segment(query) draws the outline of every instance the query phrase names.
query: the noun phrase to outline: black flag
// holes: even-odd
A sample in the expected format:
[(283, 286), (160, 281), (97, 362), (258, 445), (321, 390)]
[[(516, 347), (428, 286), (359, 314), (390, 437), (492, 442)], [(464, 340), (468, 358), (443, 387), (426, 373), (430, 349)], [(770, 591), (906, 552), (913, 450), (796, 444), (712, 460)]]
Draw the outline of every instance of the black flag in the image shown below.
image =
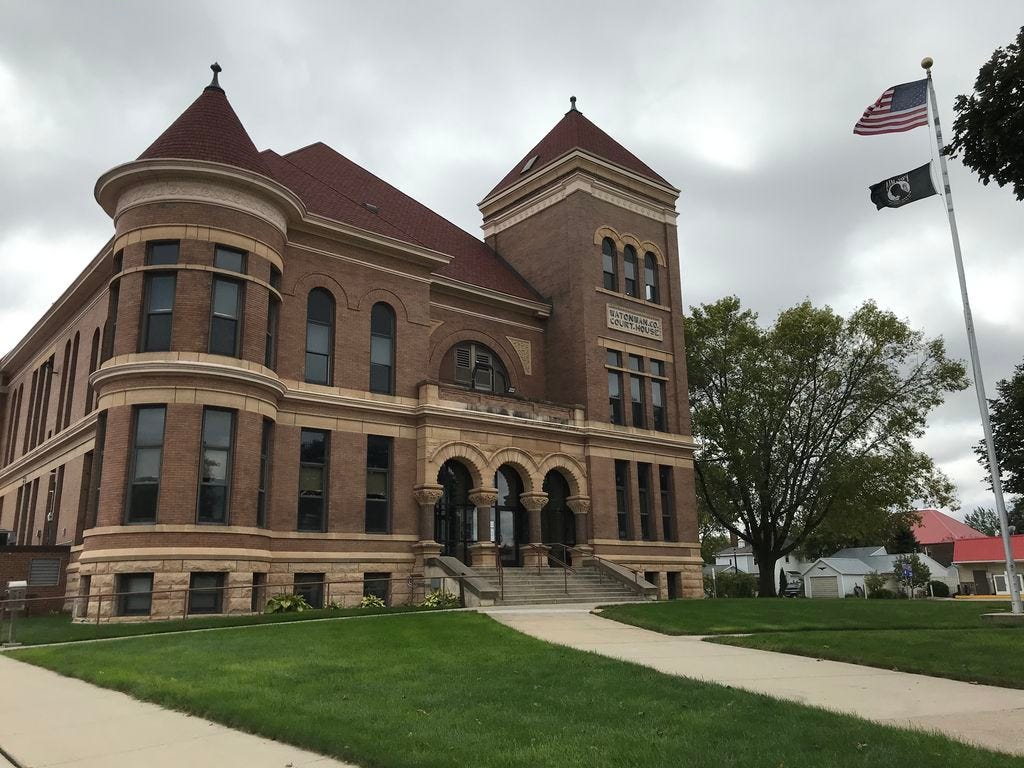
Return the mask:
[(912, 202), (937, 194), (931, 179), (930, 162), (920, 167), (903, 174), (885, 180), (874, 185), (870, 186), (870, 198), (879, 210), (883, 208), (897, 208)]

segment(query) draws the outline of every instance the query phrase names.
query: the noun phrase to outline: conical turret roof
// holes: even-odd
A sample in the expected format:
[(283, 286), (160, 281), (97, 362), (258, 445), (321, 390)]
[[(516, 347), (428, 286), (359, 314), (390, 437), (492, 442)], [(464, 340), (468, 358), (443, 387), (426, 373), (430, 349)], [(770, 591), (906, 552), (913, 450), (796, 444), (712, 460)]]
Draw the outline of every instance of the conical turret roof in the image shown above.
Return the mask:
[(255, 146), (229, 102), (222, 88), (217, 84), (215, 75), (214, 83), (206, 87), (196, 100), (142, 153), (138, 159), (185, 159), (222, 163), (269, 176), (271, 175)]

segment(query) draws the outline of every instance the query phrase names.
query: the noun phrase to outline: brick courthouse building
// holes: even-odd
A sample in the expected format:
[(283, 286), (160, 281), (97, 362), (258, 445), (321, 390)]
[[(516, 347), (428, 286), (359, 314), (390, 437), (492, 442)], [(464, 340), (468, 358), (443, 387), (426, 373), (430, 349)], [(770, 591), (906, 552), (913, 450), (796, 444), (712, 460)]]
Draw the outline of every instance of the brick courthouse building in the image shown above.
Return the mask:
[[(1, 360), (0, 525), (14, 545), (71, 545), (66, 594), (133, 593), (103, 606), (103, 614), (181, 614), (185, 592), (162, 596), (160, 589), (193, 589), (193, 611), (249, 611), (266, 585), (315, 582), (420, 574), (443, 554), (473, 566), (549, 565), (549, 553), (581, 566), (591, 554), (644, 572), (663, 597), (701, 595), (675, 218), (678, 191), (574, 108), (480, 202), (485, 240), (474, 238), (321, 142), (284, 155), (257, 151), (215, 79), (141, 157), (102, 174), (94, 193), (114, 223), (114, 236), (22, 341)], [(408, 600), (408, 588), (394, 581), (390, 599)], [(346, 603), (363, 593), (355, 583)]]

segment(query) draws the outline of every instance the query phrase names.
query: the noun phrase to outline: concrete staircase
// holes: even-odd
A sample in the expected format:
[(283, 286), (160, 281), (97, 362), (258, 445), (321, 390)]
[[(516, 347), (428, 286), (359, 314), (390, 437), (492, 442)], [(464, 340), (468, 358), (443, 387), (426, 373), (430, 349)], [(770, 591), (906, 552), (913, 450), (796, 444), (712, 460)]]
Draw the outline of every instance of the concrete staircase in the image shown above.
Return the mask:
[[(504, 597), (496, 602), (502, 605), (527, 605), (573, 603), (604, 603), (645, 601), (645, 597), (614, 578), (601, 573), (593, 564), (574, 568), (568, 575), (568, 595), (563, 569), (559, 567), (541, 568), (539, 574), (537, 568), (504, 567)], [(493, 567), (474, 567), (473, 572), (496, 589), (499, 583), (497, 569)]]

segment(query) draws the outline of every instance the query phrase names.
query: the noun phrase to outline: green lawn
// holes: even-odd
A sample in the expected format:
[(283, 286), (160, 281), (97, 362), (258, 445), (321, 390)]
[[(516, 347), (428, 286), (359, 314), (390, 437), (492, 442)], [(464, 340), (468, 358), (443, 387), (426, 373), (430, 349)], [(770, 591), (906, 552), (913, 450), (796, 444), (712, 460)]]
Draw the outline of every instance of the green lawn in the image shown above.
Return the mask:
[(670, 635), (755, 633), (766, 632), (800, 632), (814, 630), (977, 628), (981, 626), (980, 614), (1010, 609), (1008, 603), (980, 601), (886, 600), (733, 599), (686, 600), (609, 606), (601, 610), (604, 617)]
[(1018, 758), (977, 749), (924, 732), (902, 730), (733, 689), (669, 676), (641, 667), (537, 641), (475, 613), (424, 613), (362, 621), (315, 622), (245, 630), (141, 637), (113, 642), (18, 650), (13, 657), (188, 712), (366, 766), (510, 768), (520, 766), (656, 768), (698, 765), (704, 768), (803, 767), (947, 766), (997, 768), (1021, 764)]
[(742, 637), (722, 637), (712, 640), (720, 643), (834, 660), (1006, 687), (1024, 688), (1024, 633), (1010, 628), (979, 628), (975, 629), (932, 629), (927, 631), (889, 630), (766, 633)]
[[(164, 633), (207, 628), (244, 626), (351, 616), (365, 616), (386, 613), (410, 612), (424, 609), (413, 607), (397, 607), (393, 608), (354, 608), (311, 610), (298, 613), (288, 613), (197, 617), (167, 621), (155, 621), (135, 623), (73, 623), (67, 613), (16, 619), (16, 641), (24, 645), (34, 645)], [(8, 622), (3, 620), (0, 624), (0, 640), (7, 642)]]

